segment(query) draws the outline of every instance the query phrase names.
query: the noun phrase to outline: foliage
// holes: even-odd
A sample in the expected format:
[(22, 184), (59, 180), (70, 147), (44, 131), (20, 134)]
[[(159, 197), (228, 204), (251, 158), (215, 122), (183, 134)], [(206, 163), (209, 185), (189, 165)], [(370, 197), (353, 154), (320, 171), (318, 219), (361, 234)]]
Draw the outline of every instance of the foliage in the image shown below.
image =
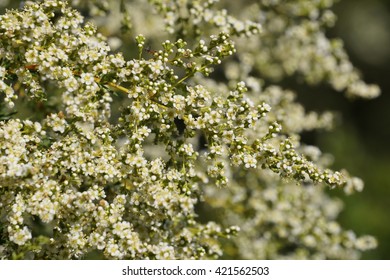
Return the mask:
[[(9, 10), (0, 17), (0, 90), (4, 96), (0, 124), (0, 192), (3, 258), (67, 259), (84, 257), (92, 251), (102, 252), (105, 258), (113, 259), (266, 258), (358, 258), (360, 251), (375, 247), (375, 239), (369, 236), (356, 237), (352, 231), (342, 229), (336, 220), (342, 204), (324, 194), (324, 186), (342, 188), (348, 193), (362, 190), (364, 182), (345, 171), (330, 171), (331, 160), (317, 148), (300, 143), (300, 133), (307, 130), (332, 128), (333, 114), (308, 112), (295, 100), (295, 93), (278, 86), (278, 81), (289, 76), (300, 78), (311, 84), (325, 82), (350, 96), (372, 98), (379, 94), (378, 86), (365, 84), (349, 61), (340, 41), (325, 38), (324, 28), (334, 23), (334, 15), (329, 9), (333, 1), (294, 0), (288, 2), (264, 0), (242, 6), (236, 16), (228, 11), (237, 11), (237, 2), (152, 0), (146, 9), (144, 1), (71, 1), (72, 7), (62, 0), (41, 1), (26, 1), (19, 10)], [(115, 50), (122, 44), (131, 50), (124, 53)], [(129, 36), (135, 37), (135, 42), (126, 43)], [(27, 117), (14, 112), (30, 112)], [(36, 229), (43, 225), (46, 233)], [(91, 20), (86, 22), (81, 12)], [(98, 28), (107, 34), (97, 33)]]

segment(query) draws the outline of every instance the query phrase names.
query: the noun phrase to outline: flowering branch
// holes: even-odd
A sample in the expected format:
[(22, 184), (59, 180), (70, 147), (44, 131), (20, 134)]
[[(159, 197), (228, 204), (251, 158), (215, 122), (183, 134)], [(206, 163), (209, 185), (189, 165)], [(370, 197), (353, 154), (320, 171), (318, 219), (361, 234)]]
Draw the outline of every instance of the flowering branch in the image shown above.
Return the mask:
[[(151, 59), (143, 59), (145, 36), (137, 35), (138, 58), (125, 60), (123, 53), (113, 53), (103, 37), (91, 23), (85, 23), (79, 12), (61, 0), (48, 0), (41, 3), (28, 2), (21, 10), (10, 10), (0, 17), (0, 90), (8, 107), (23, 108), (30, 102), (37, 100), (51, 106), (40, 118), (23, 119), (8, 113), (6, 120), (0, 119), (0, 202), (2, 210), (3, 233), (6, 237), (3, 255), (9, 259), (17, 249), (24, 258), (29, 250), (38, 258), (80, 258), (92, 251), (98, 251), (108, 258), (147, 258), (162, 259), (185, 258), (217, 258), (223, 254), (223, 238), (234, 238), (235, 246), (244, 248), (248, 238), (269, 245), (268, 258), (281, 256), (271, 250), (275, 241), (267, 237), (277, 235), (283, 240), (289, 230), (301, 248), (311, 248), (304, 255), (310, 258), (311, 250), (325, 252), (326, 256), (351, 256), (354, 252), (375, 246), (372, 238), (364, 237), (355, 240), (339, 228), (334, 220), (336, 215), (323, 203), (324, 198), (320, 183), (349, 190), (362, 188), (362, 182), (344, 172), (332, 172), (321, 158), (321, 153), (303, 145), (297, 140), (302, 130), (328, 127), (331, 119), (328, 114), (307, 113), (295, 101), (292, 93), (275, 86), (259, 89), (262, 81), (250, 75), (258, 66), (242, 71), (242, 80), (234, 72), (238, 60), (246, 61), (239, 66), (251, 65), (252, 49), (239, 43), (245, 37), (257, 36), (263, 28), (255, 21), (240, 21), (223, 10), (214, 9), (214, 0), (200, 6), (196, 3), (183, 7), (178, 0), (167, 6), (160, 1), (150, 1), (163, 16), (168, 31), (179, 35), (175, 40), (162, 40), (161, 50), (153, 51)], [(316, 218), (302, 216), (301, 225), (319, 236), (303, 237), (301, 232), (290, 229), (285, 218), (277, 218), (284, 206), (296, 203), (292, 198), (305, 202), (308, 208), (316, 208), (321, 215)], [(221, 205), (226, 206), (224, 219), (217, 221), (200, 222), (196, 209), (202, 201), (217, 209)], [(33, 237), (34, 218), (51, 228), (49, 236)], [(284, 194), (284, 190), (291, 188), (287, 180), (312, 187), (310, 192), (304, 188), (294, 189), (293, 195)], [(123, 23), (129, 28), (130, 10), (122, 0)], [(210, 77), (214, 67), (222, 72), (225, 80), (222, 84)], [(333, 245), (335, 252), (323, 249), (323, 241)], [(317, 218), (321, 221), (321, 229), (311, 229)], [(238, 52), (234, 38), (245, 51), (243, 56)], [(22, 99), (17, 93), (23, 89), (29, 99)], [(189, 16), (186, 21), (181, 11), (187, 8)], [(247, 228), (247, 222), (254, 226), (256, 234)], [(195, 30), (195, 37), (187, 38), (190, 30)], [(207, 23), (214, 27), (209, 30), (204, 28)], [(271, 226), (279, 220), (280, 228)], [(246, 230), (240, 234), (238, 224)], [(317, 201), (316, 195), (322, 196), (323, 200)], [(265, 208), (269, 216), (262, 217)], [(237, 251), (238, 258), (246, 255)], [(277, 201), (278, 192), (283, 200)]]

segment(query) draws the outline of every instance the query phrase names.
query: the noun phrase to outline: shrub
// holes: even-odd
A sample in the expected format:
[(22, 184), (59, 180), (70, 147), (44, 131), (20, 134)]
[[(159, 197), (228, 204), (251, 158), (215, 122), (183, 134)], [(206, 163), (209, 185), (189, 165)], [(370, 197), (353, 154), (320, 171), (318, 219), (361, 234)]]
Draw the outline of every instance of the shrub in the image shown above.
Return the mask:
[(350, 97), (374, 98), (380, 93), (376, 86), (365, 84), (349, 61), (340, 40), (327, 38), (323, 31), (336, 20), (330, 9), (334, 1), (293, 0), (286, 3), (279, 1), (190, 1), (168, 0), (132, 1), (45, 1), (25, 1), (18, 10), (7, 10), (0, 18), (0, 89), (2, 96), (0, 131), (1, 258), (67, 259), (87, 258), (91, 252), (107, 259), (185, 259), (230, 258), (246, 259), (317, 258), (345, 259), (358, 258), (361, 251), (375, 247), (375, 239), (369, 236), (356, 237), (352, 231), (342, 229), (336, 220), (342, 204), (325, 193), (324, 188), (342, 188), (348, 193), (362, 190), (364, 182), (345, 171), (330, 171), (331, 159), (317, 148), (299, 142), (302, 131), (332, 128), (333, 112), (307, 112), (295, 99), (295, 93), (281, 86), (280, 82), (289, 77), (301, 79), (309, 84), (326, 83)]

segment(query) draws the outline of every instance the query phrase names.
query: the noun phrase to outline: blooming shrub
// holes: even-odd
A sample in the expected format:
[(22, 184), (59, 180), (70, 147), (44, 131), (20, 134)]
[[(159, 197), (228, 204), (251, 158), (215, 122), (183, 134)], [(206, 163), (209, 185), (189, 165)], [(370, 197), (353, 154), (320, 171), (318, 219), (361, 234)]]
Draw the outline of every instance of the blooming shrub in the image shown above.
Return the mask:
[(280, 86), (279, 81), (290, 76), (299, 77), (310, 84), (325, 82), (350, 97), (374, 98), (379, 94), (378, 86), (365, 84), (349, 61), (340, 40), (329, 40), (323, 30), (334, 23), (335, 17), (331, 10), (332, 0), (256, 1), (215, 1), (158, 0), (142, 1), (46, 1), (25, 1), (18, 10), (9, 10), (0, 17), (0, 89), (1, 93), (0, 154), (1, 258), (68, 259), (87, 257), (92, 252), (108, 259), (205, 259), (209, 258), (270, 259), (293, 258), (345, 259), (358, 258), (361, 251), (375, 247), (376, 240), (369, 236), (358, 237), (351, 231), (342, 229), (336, 220), (342, 204), (325, 194), (324, 187), (342, 188), (348, 193), (362, 190), (364, 182), (345, 171), (329, 170), (331, 162), (318, 148), (300, 143), (300, 132), (311, 130), (332, 128), (333, 113), (306, 112), (295, 100), (295, 93)]

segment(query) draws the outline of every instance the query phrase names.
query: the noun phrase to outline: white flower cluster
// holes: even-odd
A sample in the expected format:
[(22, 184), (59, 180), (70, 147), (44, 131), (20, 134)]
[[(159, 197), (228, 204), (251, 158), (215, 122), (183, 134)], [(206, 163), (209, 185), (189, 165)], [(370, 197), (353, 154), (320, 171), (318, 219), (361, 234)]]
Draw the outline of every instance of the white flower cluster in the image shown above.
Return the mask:
[[(280, 80), (287, 76), (298, 75), (304, 79), (307, 83), (312, 84), (323, 82), (328, 82), (336, 91), (345, 91), (347, 96), (352, 97), (375, 98), (381, 93), (377, 85), (369, 85), (362, 81), (358, 71), (353, 66), (349, 60), (342, 43), (339, 39), (328, 39), (325, 34), (325, 28), (334, 24), (335, 14), (329, 9), (333, 4), (334, 0), (326, 1), (294, 0), (287, 3), (283, 1), (259, 1), (258, 5), (253, 5), (245, 12), (249, 16), (257, 16), (262, 26), (262, 31), (259, 38), (253, 37), (250, 43), (243, 44), (238, 54), (240, 62), (236, 67), (245, 67), (242, 72), (247, 73), (255, 71), (265, 78), (274, 81)], [(242, 79), (241, 73), (236, 79)]]
[[(340, 225), (336, 222), (336, 218), (341, 209), (341, 201), (331, 199), (324, 194), (323, 189), (316, 186), (308, 185), (304, 187), (294, 184), (282, 183), (271, 185), (266, 180), (275, 183), (274, 175), (256, 171), (250, 172), (250, 176), (242, 177), (235, 176), (236, 180), (231, 182), (228, 190), (219, 190), (211, 186), (206, 186), (207, 197), (213, 205), (224, 209), (225, 216), (223, 222), (225, 226), (235, 224), (239, 226), (241, 230), (237, 237), (231, 239), (233, 249), (227, 256), (244, 259), (354, 259), (359, 257), (358, 251), (370, 249), (376, 246), (376, 240), (369, 236), (358, 237), (351, 231), (343, 230)], [(260, 180), (264, 186), (256, 185), (256, 180)], [(246, 190), (242, 189), (241, 184), (246, 184)], [(229, 195), (224, 194), (228, 191)]]
[[(341, 67), (346, 69), (344, 77), (362, 85), (360, 89), (348, 88), (352, 93), (367, 96), (366, 85), (347, 67), (321, 61), (318, 70), (311, 59), (326, 54), (331, 60), (349, 62), (340, 50), (328, 50), (328, 40), (323, 36), (323, 50), (308, 57), (300, 53), (283, 57), (283, 46), (293, 43), (290, 51), (300, 52), (302, 43), (311, 52), (320, 48), (312, 43), (324, 21), (319, 19), (319, 4), (305, 7), (312, 11), (309, 15), (303, 14), (300, 6), (311, 1), (293, 1), (285, 7), (280, 1), (263, 1), (242, 11), (248, 20), (242, 21), (215, 6), (217, 1), (149, 1), (162, 16), (167, 31), (157, 50), (148, 49), (145, 35), (137, 35), (130, 47), (132, 58), (124, 58), (128, 54), (114, 53), (93, 24), (84, 22), (83, 16), (63, 0), (27, 1), (21, 10), (10, 10), (0, 17), (0, 92), (9, 108), (1, 111), (0, 130), (0, 182), (1, 228), (4, 239), (3, 258), (18, 257), (52, 259), (82, 258), (92, 252), (114, 259), (185, 259), (215, 258), (225, 254), (224, 246), (234, 246), (231, 257), (246, 258), (356, 258), (360, 251), (373, 247), (375, 242), (369, 238), (356, 238), (352, 233), (343, 231), (335, 221), (339, 206), (327, 197), (320, 186), (312, 187), (312, 183), (344, 188), (348, 193), (363, 188), (362, 180), (340, 172), (330, 170), (320, 151), (301, 146), (298, 140), (300, 131), (331, 127), (332, 117), (330, 113), (306, 113), (301, 105), (294, 101), (294, 94), (277, 86), (262, 87), (264, 81), (248, 73), (258, 72), (267, 77), (264, 64), (281, 76), (300, 71), (309, 82), (323, 79)], [(200, 209), (205, 202), (211, 209), (224, 208), (221, 221), (207, 220)], [(130, 24), (130, 13), (126, 1), (122, 1), (123, 23), (127, 29), (142, 24), (150, 16), (145, 16), (136, 24)], [(309, 17), (319, 28), (284, 21), (293, 10), (296, 17)], [(89, 16), (107, 12), (110, 1), (86, 1), (94, 8)], [(31, 108), (35, 111), (30, 121), (11, 111)], [(215, 69), (221, 69), (227, 81), (217, 82), (213, 75)], [(47, 232), (37, 235), (36, 224), (44, 224)], [(293, 186), (283, 180), (291, 180), (308, 186)], [(282, 62), (279, 70), (273, 65), (278, 59)], [(281, 34), (278, 24), (289, 29)], [(267, 12), (258, 11), (261, 6), (268, 6)], [(163, 35), (159, 34), (150, 40), (160, 40)], [(250, 11), (257, 11), (259, 16), (252, 17)], [(77, 8), (80, 1), (71, 1)], [(135, 1), (134, 8), (143, 1)]]

